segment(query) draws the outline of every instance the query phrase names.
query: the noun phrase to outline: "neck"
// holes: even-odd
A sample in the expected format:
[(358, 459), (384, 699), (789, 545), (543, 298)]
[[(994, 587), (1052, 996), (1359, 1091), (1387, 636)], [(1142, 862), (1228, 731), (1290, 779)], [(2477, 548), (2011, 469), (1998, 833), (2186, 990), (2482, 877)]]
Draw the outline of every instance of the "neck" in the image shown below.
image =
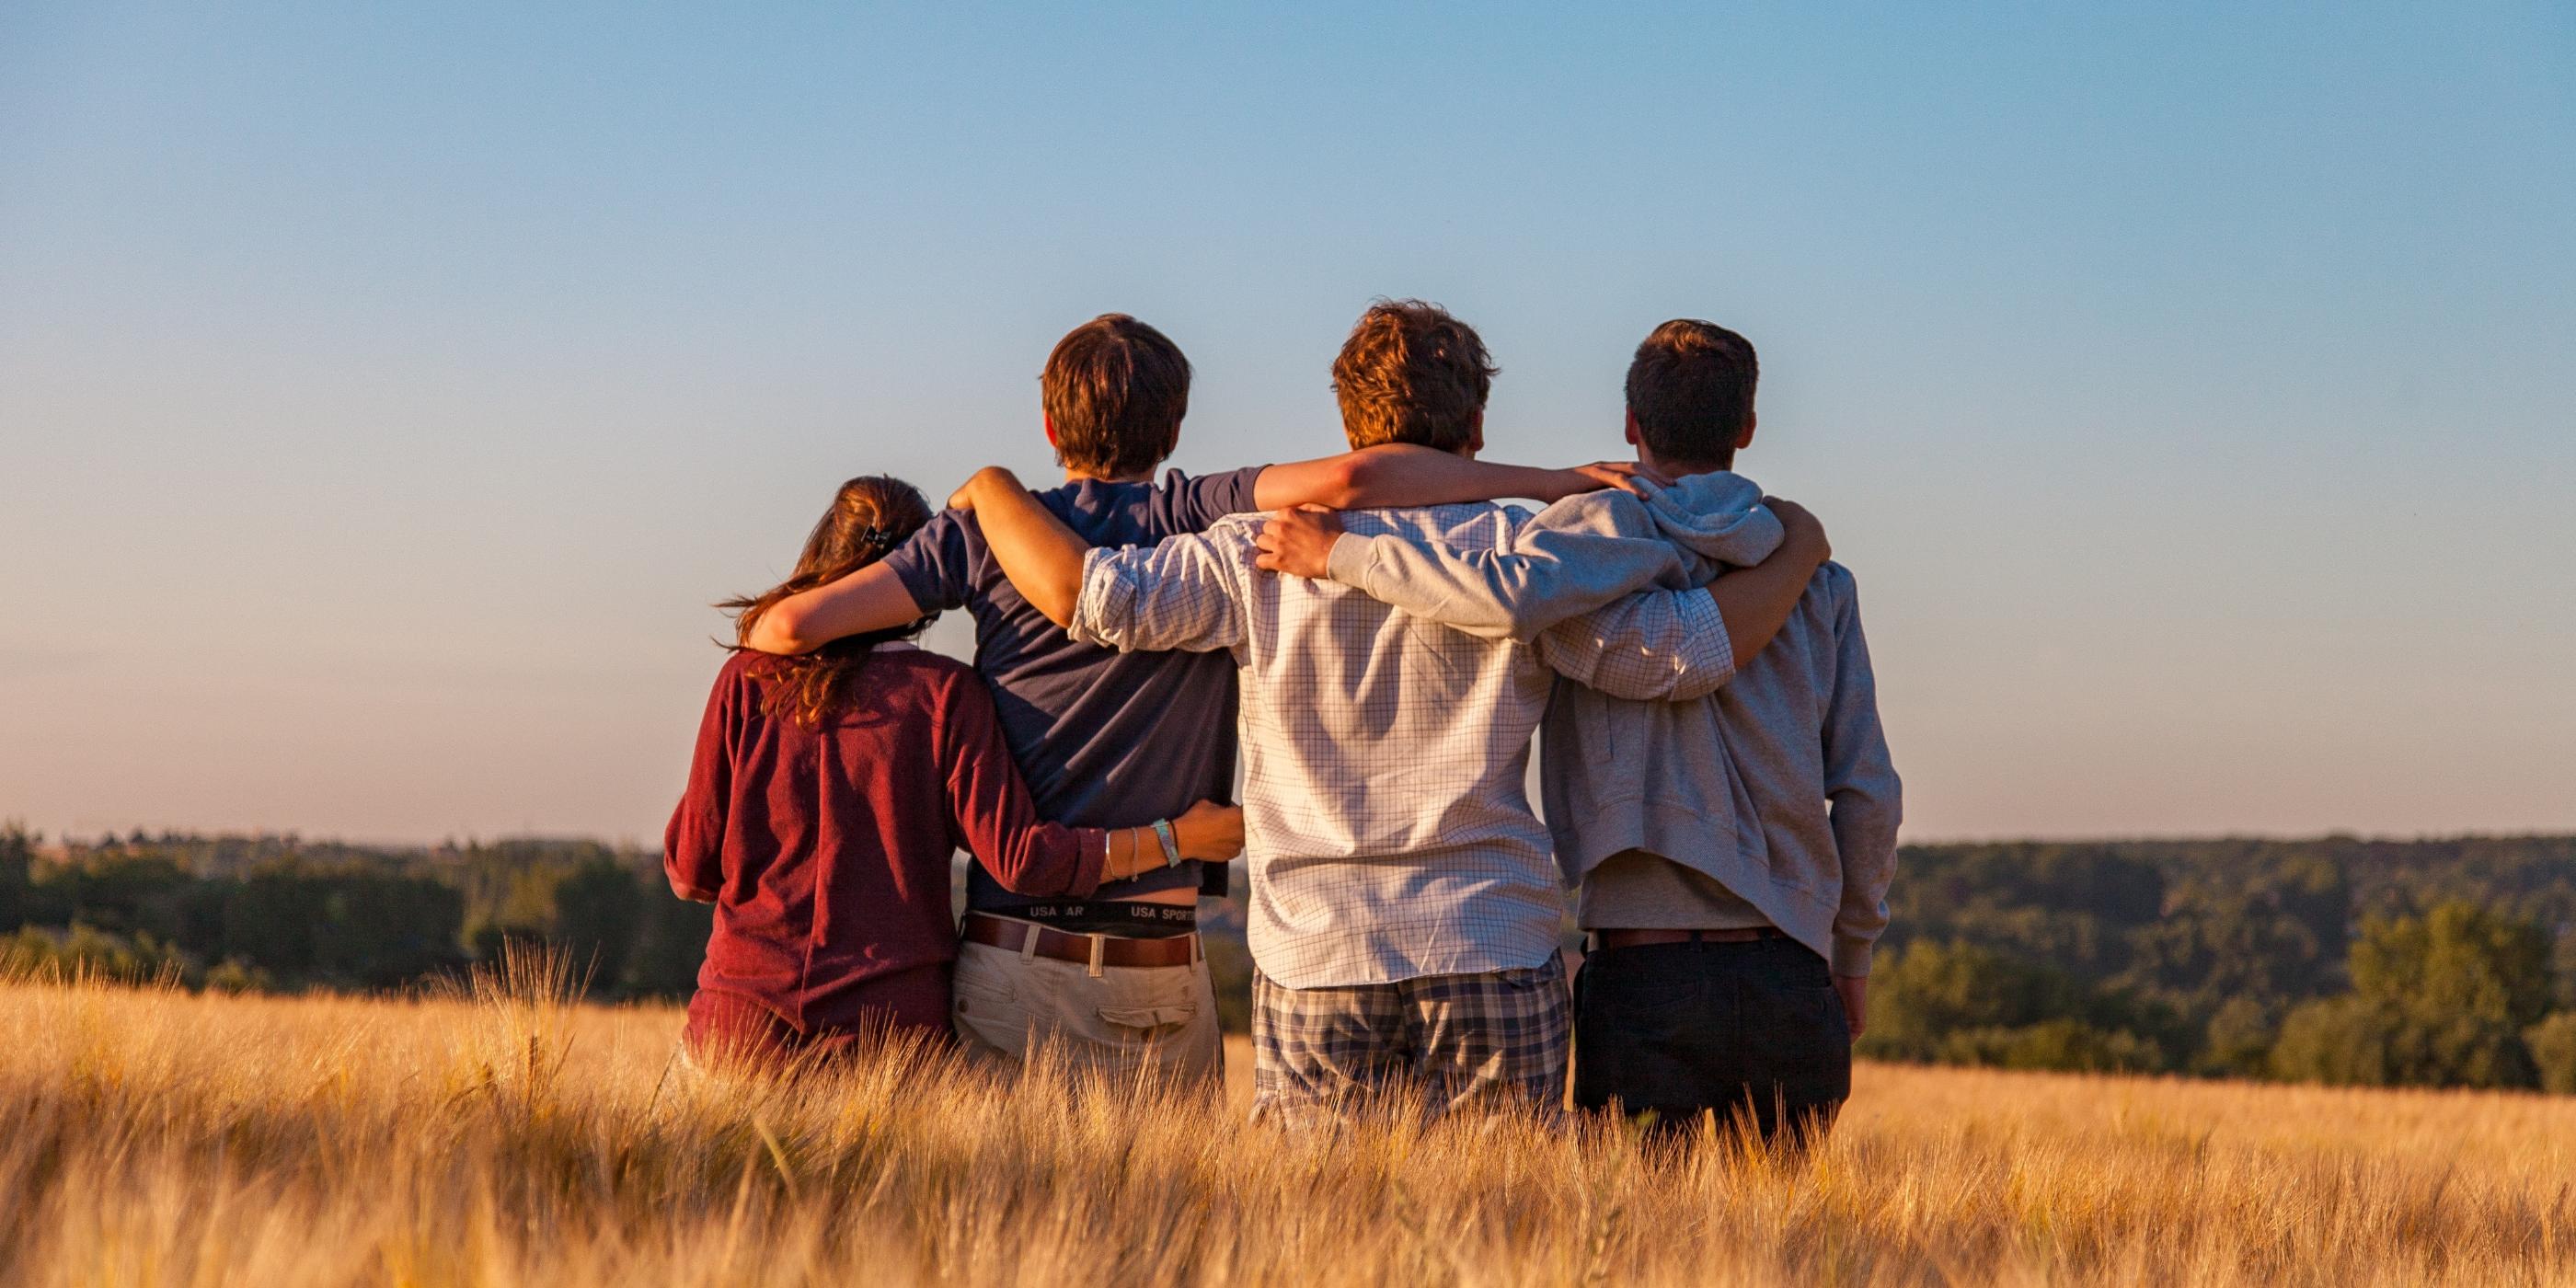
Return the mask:
[(1065, 482), (1097, 481), (1108, 483), (1150, 483), (1153, 477), (1152, 470), (1116, 475), (1107, 474), (1068, 468), (1065, 473)]
[(1727, 453), (1726, 458), (1713, 462), (1688, 462), (1665, 459), (1641, 450), (1639, 463), (1654, 471), (1675, 479), (1696, 475), (1727, 471), (1732, 469), (1732, 453)]

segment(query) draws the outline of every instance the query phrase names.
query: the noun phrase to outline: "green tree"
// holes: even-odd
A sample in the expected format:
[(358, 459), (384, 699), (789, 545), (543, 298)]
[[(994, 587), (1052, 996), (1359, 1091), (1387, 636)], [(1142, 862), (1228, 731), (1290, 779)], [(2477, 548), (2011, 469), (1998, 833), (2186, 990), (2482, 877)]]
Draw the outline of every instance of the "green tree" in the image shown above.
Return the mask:
[(628, 966), (627, 986), (636, 995), (672, 998), (686, 997), (693, 989), (712, 930), (713, 906), (681, 900), (662, 890), (646, 900), (635, 952)]
[(594, 992), (621, 991), (644, 918), (645, 891), (632, 867), (603, 854), (582, 862), (553, 886), (549, 938), (567, 950), (575, 973), (587, 973)]
[(2496, 1087), (2535, 1087), (2539, 1076), (2523, 1034), (2548, 1010), (2553, 992), (2550, 936), (2540, 926), (2461, 900), (2449, 900), (2420, 916), (2367, 918), (2350, 956), (2353, 994), (2303, 1005), (2288, 1016), (2271, 1067), (2280, 1077), (2343, 1084)]
[(2525, 1030), (2524, 1037), (2537, 1072), (2539, 1084), (2543, 1090), (2559, 1094), (2576, 1094), (2576, 1011), (2561, 1011)]
[(2278, 1039), (2278, 1026), (2268, 1008), (2253, 997), (2234, 997), (2220, 1004), (2205, 1028), (2197, 1065), (2202, 1072), (2243, 1077), (2258, 1077), (2267, 1071), (2271, 1052)]
[(35, 846), (42, 838), (28, 831), (19, 820), (0, 821), (0, 930), (14, 929), (32, 918), (32, 869)]

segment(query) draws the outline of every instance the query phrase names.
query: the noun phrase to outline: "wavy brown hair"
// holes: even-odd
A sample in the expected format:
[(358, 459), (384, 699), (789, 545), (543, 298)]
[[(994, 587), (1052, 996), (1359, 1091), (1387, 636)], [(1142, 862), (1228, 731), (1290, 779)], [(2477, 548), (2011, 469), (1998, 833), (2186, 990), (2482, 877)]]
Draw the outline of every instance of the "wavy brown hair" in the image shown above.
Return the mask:
[(1498, 374), (1478, 333), (1437, 305), (1417, 300), (1378, 300), (1367, 308), (1338, 353), (1331, 373), (1348, 440), (1353, 449), (1388, 443), (1409, 443), (1455, 452), (1471, 442), (1488, 399), (1492, 377)]
[[(842, 483), (830, 508), (811, 531), (791, 577), (761, 595), (724, 600), (717, 606), (737, 613), (737, 641), (730, 647), (742, 652), (758, 618), (785, 598), (829, 583), (880, 560), (927, 522), (933, 513), (921, 493), (910, 484), (890, 476), (864, 476)], [(755, 675), (761, 682), (764, 714), (812, 729), (847, 703), (851, 686), (876, 643), (915, 637), (937, 614), (930, 615), (903, 626), (837, 640), (802, 655), (767, 657), (756, 664)]]

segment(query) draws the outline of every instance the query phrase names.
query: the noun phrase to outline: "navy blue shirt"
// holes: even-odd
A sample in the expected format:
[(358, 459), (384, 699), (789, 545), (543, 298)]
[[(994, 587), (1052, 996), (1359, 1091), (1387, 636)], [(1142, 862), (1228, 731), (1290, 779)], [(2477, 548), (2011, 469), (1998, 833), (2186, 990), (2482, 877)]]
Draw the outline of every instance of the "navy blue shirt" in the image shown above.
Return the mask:
[[(1016, 592), (991, 552), (971, 511), (940, 513), (884, 560), (924, 611), (967, 608), (976, 620), (976, 666), (993, 694), (1007, 746), (1025, 778), (1040, 818), (1080, 827), (1132, 827), (1176, 816), (1200, 799), (1230, 800), (1236, 753), (1236, 670), (1229, 653), (1126, 653), (1077, 643)], [(1159, 484), (1078, 480), (1033, 495), (1093, 547), (1151, 546), (1170, 536), (1200, 532), (1226, 515), (1254, 509), (1255, 467), (1194, 479), (1174, 470)], [(1189, 863), (1100, 887), (1096, 898), (1106, 900), (1192, 887), (1223, 895), (1225, 867)], [(969, 908), (1011, 914), (1043, 901), (1011, 894), (978, 865), (969, 865)]]

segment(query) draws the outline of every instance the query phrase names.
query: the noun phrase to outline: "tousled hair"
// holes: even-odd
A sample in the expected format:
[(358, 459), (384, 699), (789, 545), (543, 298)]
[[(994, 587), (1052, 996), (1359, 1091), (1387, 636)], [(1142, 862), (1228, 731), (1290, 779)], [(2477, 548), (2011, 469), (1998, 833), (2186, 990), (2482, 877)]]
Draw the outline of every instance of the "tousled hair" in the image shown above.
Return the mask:
[(1437, 305), (1419, 300), (1378, 300), (1362, 314), (1335, 359), (1332, 382), (1350, 445), (1355, 449), (1386, 443), (1411, 443), (1455, 452), (1472, 442), (1497, 369), (1476, 331)]

